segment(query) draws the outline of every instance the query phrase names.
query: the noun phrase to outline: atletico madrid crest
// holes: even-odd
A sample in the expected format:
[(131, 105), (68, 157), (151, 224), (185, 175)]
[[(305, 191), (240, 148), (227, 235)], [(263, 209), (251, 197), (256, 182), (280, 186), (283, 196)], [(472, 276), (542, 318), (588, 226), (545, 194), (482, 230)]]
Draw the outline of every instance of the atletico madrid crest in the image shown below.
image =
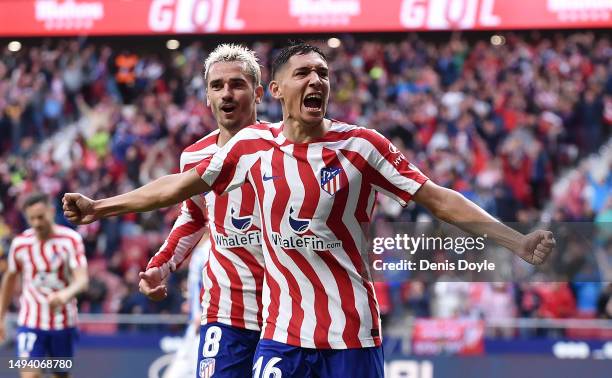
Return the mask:
[(321, 188), (328, 193), (333, 196), (341, 187), (341, 176), (342, 168), (332, 167), (326, 167), (321, 169), (320, 173), (321, 177)]
[(215, 359), (213, 358), (206, 358), (200, 361), (199, 370), (199, 377), (202, 378), (211, 378), (213, 375), (215, 371)]

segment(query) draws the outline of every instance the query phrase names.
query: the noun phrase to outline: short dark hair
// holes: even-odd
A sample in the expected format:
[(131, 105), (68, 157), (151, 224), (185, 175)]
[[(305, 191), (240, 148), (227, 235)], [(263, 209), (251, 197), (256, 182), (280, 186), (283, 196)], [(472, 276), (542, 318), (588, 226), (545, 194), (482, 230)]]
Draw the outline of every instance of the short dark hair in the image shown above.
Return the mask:
[(299, 55), (304, 55), (312, 52), (316, 53), (321, 56), (321, 58), (327, 62), (327, 58), (323, 52), (318, 48), (312, 45), (308, 44), (303, 41), (291, 41), (289, 45), (281, 49), (277, 56), (275, 58), (272, 63), (271, 75), (272, 79), (289, 60), (292, 56)]
[(50, 205), (50, 199), (48, 195), (44, 193), (37, 192), (29, 195), (25, 198), (22, 208), (24, 211), (28, 208), (38, 203), (42, 203), (46, 205)]

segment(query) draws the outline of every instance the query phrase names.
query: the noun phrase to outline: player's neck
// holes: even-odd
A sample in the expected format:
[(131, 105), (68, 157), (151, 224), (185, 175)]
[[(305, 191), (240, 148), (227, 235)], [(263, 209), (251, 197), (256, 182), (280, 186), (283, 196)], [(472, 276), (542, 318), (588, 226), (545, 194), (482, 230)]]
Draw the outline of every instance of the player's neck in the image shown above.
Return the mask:
[(219, 134), (217, 140), (217, 145), (220, 147), (224, 146), (237, 132), (239, 130), (230, 130), (225, 128), (221, 126), (219, 126)]
[(289, 117), (283, 120), (284, 127), (283, 128), (283, 134), (287, 139), (289, 141), (295, 143), (308, 143), (315, 139), (323, 137), (327, 132), (331, 125), (331, 121), (328, 119), (324, 119), (317, 125), (312, 125), (304, 124), (295, 119)]
[(238, 127), (230, 128), (225, 127), (219, 124), (219, 133), (216, 144), (220, 147), (224, 146), (227, 142), (241, 130), (246, 127), (258, 122), (255, 114), (252, 119), (248, 121), (248, 123)]
[(49, 229), (44, 232), (39, 233), (37, 232), (36, 231), (36, 236), (39, 241), (45, 241), (51, 238), (52, 233), (53, 235), (53, 230), (54, 226), (51, 226)]

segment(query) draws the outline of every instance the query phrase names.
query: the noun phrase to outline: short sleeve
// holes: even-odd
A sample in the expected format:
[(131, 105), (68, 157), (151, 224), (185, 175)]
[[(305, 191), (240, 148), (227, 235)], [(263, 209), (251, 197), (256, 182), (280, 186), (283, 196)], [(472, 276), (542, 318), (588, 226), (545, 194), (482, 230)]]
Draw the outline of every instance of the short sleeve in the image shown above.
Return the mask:
[(15, 238), (11, 244), (9, 249), (8, 258), (8, 271), (11, 272), (20, 272), (21, 268), (21, 266), (18, 262), (17, 256), (17, 252), (22, 248), (17, 247), (17, 243)]
[(87, 263), (85, 253), (85, 249), (83, 241), (81, 235), (75, 232), (70, 237), (72, 245), (72, 248), (70, 248), (69, 257), (69, 265), (71, 269), (87, 267)]
[(374, 130), (364, 129), (365, 137), (370, 143), (369, 150), (364, 154), (368, 157), (367, 162), (370, 166), (368, 177), (372, 186), (378, 191), (387, 195), (397, 201), (403, 206), (406, 206), (413, 196), (428, 179), (418, 168), (408, 161), (401, 151), (396, 147), (386, 138)]
[(247, 129), (243, 129), (238, 133), (216, 153), (210, 158), (204, 160), (199, 164), (195, 168), (198, 174), (212, 189), (216, 194), (221, 195), (243, 185), (247, 178), (248, 172), (259, 157), (259, 153), (263, 147), (262, 141), (252, 132)]

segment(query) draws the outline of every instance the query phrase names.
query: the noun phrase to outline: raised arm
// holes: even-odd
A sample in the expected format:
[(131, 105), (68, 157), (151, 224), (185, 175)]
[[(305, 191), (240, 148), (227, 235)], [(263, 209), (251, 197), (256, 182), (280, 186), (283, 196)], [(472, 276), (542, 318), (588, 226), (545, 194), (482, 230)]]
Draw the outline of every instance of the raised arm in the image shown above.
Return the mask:
[(521, 233), (505, 225), (490, 215), (478, 206), (456, 191), (439, 186), (428, 180), (414, 195), (413, 200), (428, 209), (435, 217), (452, 224), (467, 232), (477, 235), (482, 235), (486, 234), (501, 245), (509, 249), (526, 261), (532, 264), (538, 265), (543, 263), (551, 252), (555, 244), (552, 232), (543, 230), (537, 230), (527, 235)]
[(199, 176), (195, 168), (183, 173), (164, 176), (139, 188), (124, 194), (100, 200), (93, 200), (78, 193), (66, 193), (63, 198), (63, 208), (65, 217), (74, 224), (87, 224), (103, 218), (137, 212), (144, 212), (165, 207), (176, 204), (196, 194), (209, 191), (210, 187)]

